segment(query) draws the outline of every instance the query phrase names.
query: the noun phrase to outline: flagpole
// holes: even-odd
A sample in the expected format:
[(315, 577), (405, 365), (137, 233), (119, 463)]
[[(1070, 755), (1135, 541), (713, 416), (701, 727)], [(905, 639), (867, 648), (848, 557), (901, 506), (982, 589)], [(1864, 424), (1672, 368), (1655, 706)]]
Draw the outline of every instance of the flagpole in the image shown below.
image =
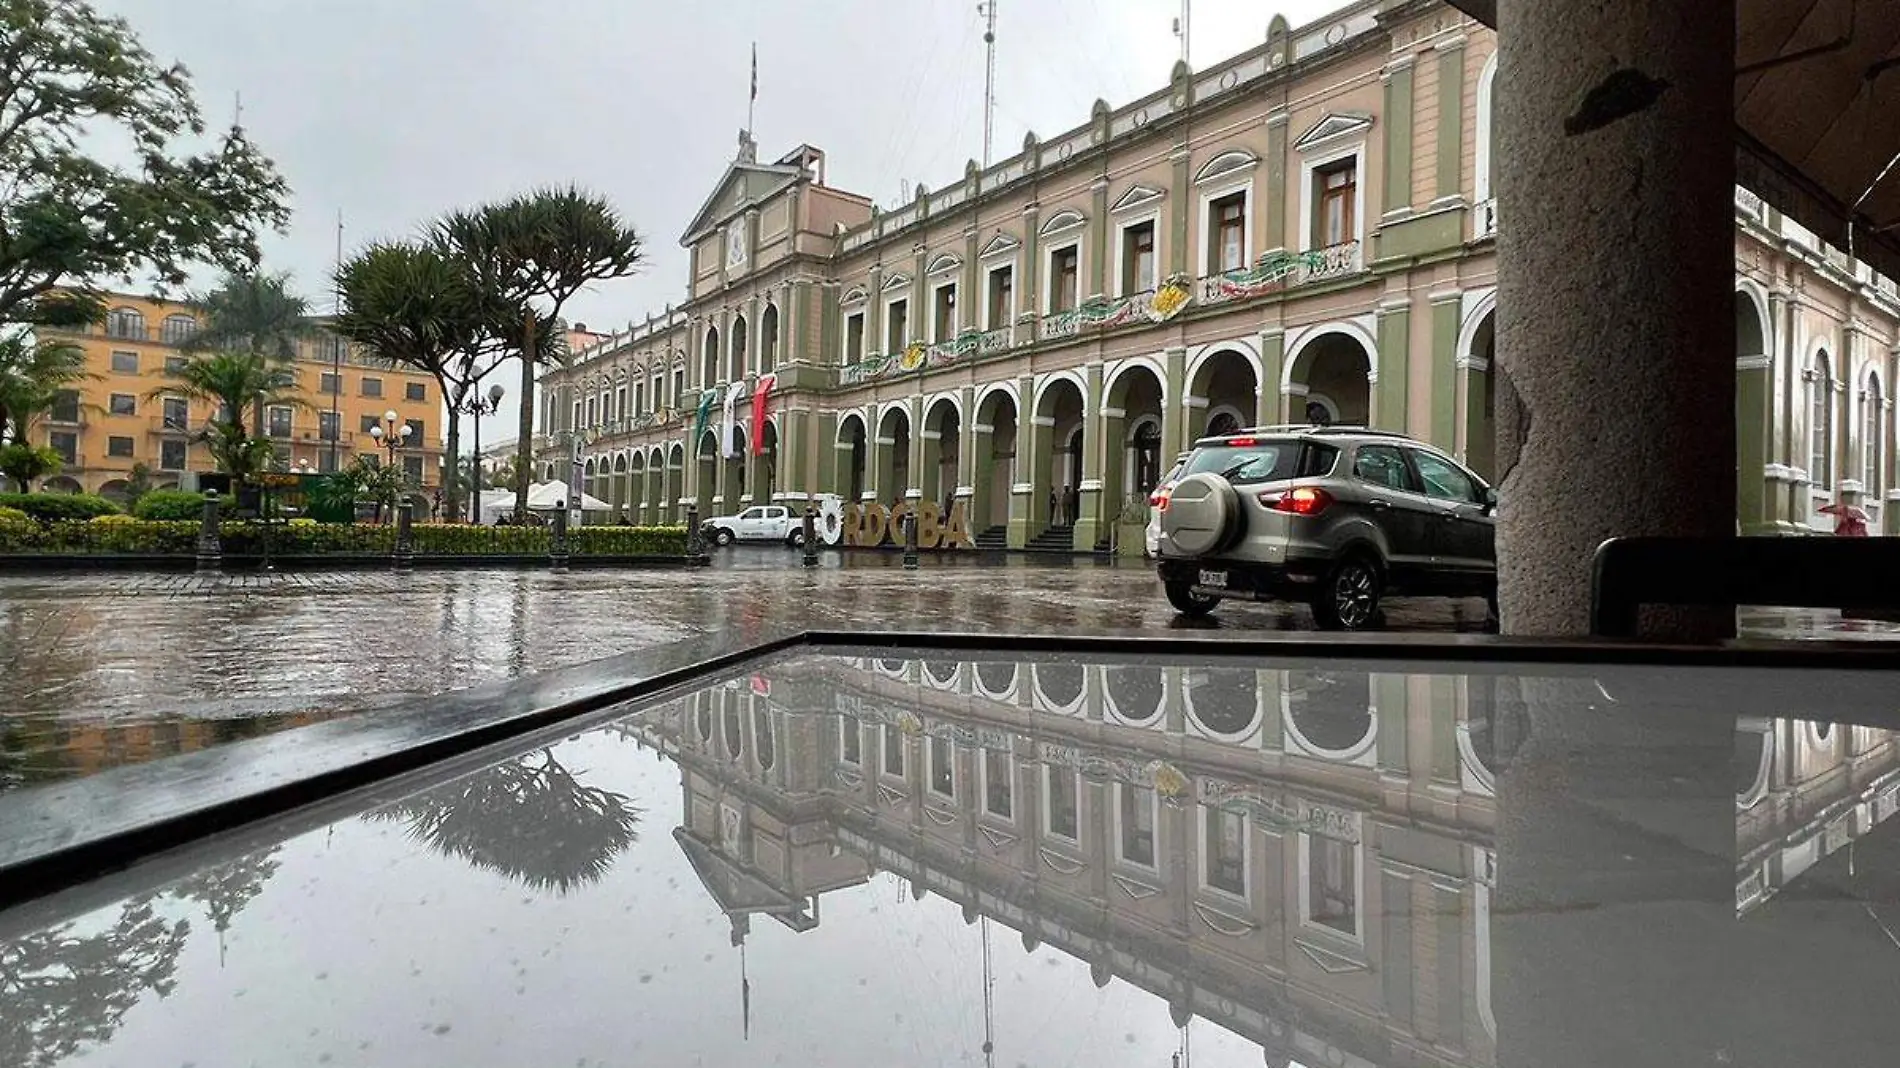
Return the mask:
[(746, 128), (749, 135), (754, 134), (754, 113), (757, 96), (758, 86), (757, 48), (755, 41), (752, 45), (751, 64), (751, 77)]

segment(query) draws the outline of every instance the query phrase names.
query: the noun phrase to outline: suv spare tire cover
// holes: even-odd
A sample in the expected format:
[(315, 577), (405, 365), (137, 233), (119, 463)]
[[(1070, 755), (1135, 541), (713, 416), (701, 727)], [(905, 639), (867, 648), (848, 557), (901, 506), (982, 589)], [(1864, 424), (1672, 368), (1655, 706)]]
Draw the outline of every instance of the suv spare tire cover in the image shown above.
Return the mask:
[(1203, 473), (1190, 476), (1177, 484), (1170, 493), (1167, 509), (1161, 514), (1161, 530), (1180, 552), (1194, 556), (1215, 552), (1228, 543), (1234, 524), (1238, 521), (1239, 504), (1236, 492), (1229, 482), (1215, 474)]

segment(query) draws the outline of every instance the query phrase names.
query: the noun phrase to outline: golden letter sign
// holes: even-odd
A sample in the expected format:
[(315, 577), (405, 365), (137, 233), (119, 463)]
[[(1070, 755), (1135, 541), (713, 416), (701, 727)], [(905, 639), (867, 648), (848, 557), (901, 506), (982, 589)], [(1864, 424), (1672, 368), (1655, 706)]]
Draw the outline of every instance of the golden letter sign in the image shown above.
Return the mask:
[(917, 516), (917, 542), (919, 550), (971, 548), (973, 543), (967, 524), (965, 506), (961, 501), (953, 506), (948, 522), (944, 522), (941, 510), (935, 502), (925, 502), (920, 505), (902, 504), (890, 509), (876, 503), (862, 506), (848, 503), (844, 506), (843, 528), (845, 545), (871, 547), (889, 544), (903, 545), (903, 519), (914, 511)]

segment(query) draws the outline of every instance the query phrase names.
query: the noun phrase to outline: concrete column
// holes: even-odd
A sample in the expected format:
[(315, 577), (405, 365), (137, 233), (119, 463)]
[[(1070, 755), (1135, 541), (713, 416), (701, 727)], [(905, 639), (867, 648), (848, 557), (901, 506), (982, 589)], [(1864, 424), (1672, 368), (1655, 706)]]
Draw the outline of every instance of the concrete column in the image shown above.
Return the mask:
[(1448, 203), (1462, 197), (1463, 131), (1466, 39), (1461, 35), (1438, 46), (1438, 74), (1435, 203)]
[(896, 466), (894, 462), (895, 438), (885, 438), (875, 405), (867, 409), (867, 425), (870, 429), (867, 435), (867, 456), (864, 492), (865, 499), (879, 502), (888, 506), (892, 497), (902, 492), (903, 487), (896, 485)]
[[(1022, 240), (1020, 277), (1016, 285), (1015, 298), (1018, 314), (1035, 316), (1042, 313), (1040, 283), (1041, 254), (1039, 229), (1041, 225), (1039, 205), (1032, 202), (1022, 212)], [(1033, 320), (1028, 337), (1035, 337)]]
[(1400, 302), (1380, 306), (1377, 315), (1377, 341), (1379, 353), (1374, 380), (1369, 380), (1371, 402), (1368, 423), (1374, 427), (1409, 433), (1408, 415), (1410, 346), (1410, 309), (1408, 304)]
[[(1090, 250), (1090, 292), (1079, 295), (1078, 305), (1097, 296), (1106, 295), (1110, 291), (1108, 282), (1113, 250), (1108, 209), (1108, 182), (1106, 177), (1098, 177), (1091, 186), (1092, 200), (1091, 239), (1089, 243), (1095, 246)], [(1114, 265), (1112, 269), (1119, 270), (1119, 265)]]
[[(1276, 327), (1261, 331), (1258, 337), (1262, 368), (1262, 379), (1256, 389), (1256, 410), (1254, 419), (1255, 425), (1270, 425), (1294, 421), (1282, 415), (1285, 407), (1280, 392), (1280, 381), (1284, 360), (1284, 333)], [(1172, 464), (1172, 456), (1163, 459), (1164, 464)]]
[(866, 301), (863, 352), (865, 356), (885, 351), (883, 324), (883, 299), (884, 269), (882, 264), (876, 264), (871, 268)]
[(1431, 395), (1429, 441), (1443, 449), (1451, 450), (1459, 447), (1458, 417), (1459, 401), (1459, 380), (1456, 349), (1461, 322), (1462, 295), (1455, 291), (1433, 294), (1431, 298)]
[(1163, 352), (1166, 378), (1162, 409), (1162, 465), (1164, 469), (1172, 465), (1175, 456), (1185, 450), (1184, 437), (1185, 414), (1182, 402), (1185, 392), (1185, 370), (1186, 348), (1181, 346), (1171, 346)]
[(922, 418), (922, 396), (913, 395), (906, 403), (909, 426), (909, 439), (907, 477), (907, 485), (902, 488), (907, 501), (921, 499), (924, 474), (924, 444)]
[(1037, 425), (1034, 413), (1034, 379), (1032, 375), (1022, 375), (1018, 381), (1018, 398), (1015, 479), (1011, 486), (1010, 511), (1008, 522), (1008, 545), (1012, 548), (1023, 548), (1033, 533), (1040, 533), (1048, 524), (1048, 505), (1046, 500), (1051, 428)]
[[(986, 485), (977, 480), (977, 435), (975, 431), (976, 417), (973, 386), (965, 386), (958, 390), (962, 413), (959, 423), (958, 452), (956, 467), (956, 485), (948, 488), (954, 496), (955, 501), (965, 504), (967, 519), (972, 528), (972, 537), (977, 531), (976, 525), (978, 518), (973, 513), (973, 499), (977, 485)], [(989, 442), (987, 436), (983, 442), (984, 450), (988, 450)], [(973, 330), (975, 320), (967, 320)]]
[[(1289, 248), (1286, 225), (1289, 114), (1283, 110), (1276, 110), (1267, 117), (1268, 147), (1266, 158), (1266, 185), (1261, 219), (1263, 223), (1261, 245), (1269, 254)], [(1176, 188), (1186, 191), (1192, 188), (1183, 180)]]
[(1194, 212), (1198, 210), (1192, 191), (1191, 151), (1185, 141), (1175, 144), (1170, 156), (1174, 202), (1165, 213), (1169, 219), (1168, 274), (1200, 274), (1198, 267), (1190, 264), (1188, 257), (1191, 228)]
[(1113, 518), (1113, 510), (1104, 485), (1105, 453), (1111, 445), (1102, 413), (1103, 397), (1103, 365), (1095, 360), (1084, 367), (1083, 426), (1083, 466), (1081, 483), (1078, 488), (1079, 506), (1072, 533), (1072, 545), (1078, 551), (1092, 551)]
[[(1503, 217), (1538, 220), (1535, 225), (1505, 226), (1499, 236), (1498, 358), (1522, 411), (1514, 465), (1504, 475), (1498, 537), (1503, 627), (1507, 633), (1573, 635), (1587, 632), (1592, 552), (1614, 535), (1733, 536), (1734, 517), (1733, 351), (1734, 7), (1682, 0), (1611, 0), (1589, 5), (1503, 0), (1498, 5), (1501, 58), (1494, 108)], [(1732, 634), (1732, 611), (1652, 613), (1650, 633), (1684, 640)], [(1629, 272), (1631, 261), (1667, 265), (1661, 271)]]
[(1410, 208), (1413, 178), (1414, 102), (1414, 58), (1409, 54), (1390, 59), (1382, 78), (1385, 90), (1382, 116), (1384, 131), (1384, 178), (1381, 211), (1386, 214)]

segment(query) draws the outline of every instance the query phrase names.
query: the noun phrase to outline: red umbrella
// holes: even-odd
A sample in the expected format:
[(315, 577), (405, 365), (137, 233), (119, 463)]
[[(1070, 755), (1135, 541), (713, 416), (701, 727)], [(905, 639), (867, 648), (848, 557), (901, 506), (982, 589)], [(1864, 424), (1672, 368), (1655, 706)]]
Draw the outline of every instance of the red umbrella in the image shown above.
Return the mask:
[(1871, 516), (1859, 506), (1847, 504), (1831, 504), (1818, 509), (1821, 513), (1836, 516), (1836, 523), (1834, 532), (1835, 536), (1858, 537), (1869, 537), (1868, 521)]

